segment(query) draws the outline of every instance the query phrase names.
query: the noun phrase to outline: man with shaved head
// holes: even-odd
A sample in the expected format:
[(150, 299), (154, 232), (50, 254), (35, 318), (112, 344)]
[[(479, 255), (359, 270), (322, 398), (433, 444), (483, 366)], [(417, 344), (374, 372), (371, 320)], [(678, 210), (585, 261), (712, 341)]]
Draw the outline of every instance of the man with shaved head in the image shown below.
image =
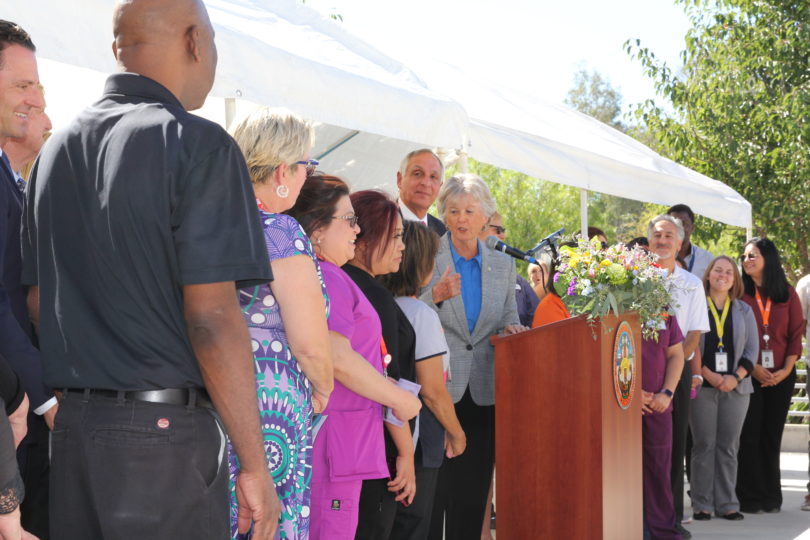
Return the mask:
[(236, 287), (267, 283), (272, 277), (248, 172), (238, 147), (221, 127), (186, 112), (201, 106), (213, 83), (217, 58), (212, 25), (200, 0), (129, 0), (115, 6), (113, 50), (121, 71), (109, 77), (102, 98), (49, 140), (31, 174), (23, 222), (23, 281), (32, 286), (28, 307), (38, 315), (46, 382), (63, 391), (52, 439), (51, 486), (51, 533), (56, 539), (219, 539), (229, 537), (228, 472), (222, 423), (233, 441), (242, 467), (237, 482), (240, 532), (253, 526), (253, 538), (273, 538), (280, 508), (267, 467), (255, 398), (251, 342), (237, 302)]

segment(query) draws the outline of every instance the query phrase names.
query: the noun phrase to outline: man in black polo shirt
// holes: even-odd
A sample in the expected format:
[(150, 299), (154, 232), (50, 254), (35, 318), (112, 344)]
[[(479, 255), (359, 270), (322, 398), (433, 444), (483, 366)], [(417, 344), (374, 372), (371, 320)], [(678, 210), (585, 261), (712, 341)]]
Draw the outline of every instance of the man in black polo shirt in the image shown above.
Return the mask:
[(50, 140), (32, 174), (23, 219), (23, 281), (33, 286), (28, 303), (38, 316), (46, 383), (64, 390), (52, 438), (51, 528), (54, 538), (219, 539), (228, 537), (227, 473), (224, 437), (207, 395), (218, 411), (240, 457), (242, 471), (237, 482), (241, 530), (254, 522), (254, 538), (272, 538), (280, 508), (267, 467), (255, 398), (250, 340), (238, 305), (235, 287), (272, 280), (248, 173), (236, 144), (219, 126), (185, 112), (200, 107), (213, 83), (217, 56), (211, 23), (200, 0), (132, 0), (115, 7), (113, 51), (123, 72), (109, 77), (103, 97)]

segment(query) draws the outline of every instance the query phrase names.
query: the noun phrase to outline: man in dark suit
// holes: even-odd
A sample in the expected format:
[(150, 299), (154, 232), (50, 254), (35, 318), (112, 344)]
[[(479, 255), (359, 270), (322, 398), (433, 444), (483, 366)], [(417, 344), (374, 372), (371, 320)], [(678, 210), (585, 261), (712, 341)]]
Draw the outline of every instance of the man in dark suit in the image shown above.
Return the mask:
[(411, 152), (405, 156), (397, 173), (397, 186), (399, 190), (399, 206), (404, 219), (419, 221), (426, 225), (440, 236), (444, 235), (446, 229), (442, 221), (427, 213), (430, 207), (436, 199), (443, 181), (444, 167), (440, 158), (431, 149), (423, 148)]
[[(49, 428), (53, 426), (53, 420), (57, 407), (52, 392), (44, 386), (39, 353), (32, 343), (32, 329), (26, 306), (26, 291), (20, 280), (21, 266), (20, 228), (23, 196), (6, 154), (0, 155), (0, 270), (2, 277), (0, 281), (0, 353), (19, 375), (30, 400), (30, 410), (43, 417)], [(45, 107), (39, 80), (34, 47), (29, 35), (14, 23), (0, 20), (0, 147), (4, 147), (11, 138), (23, 139), (31, 129), (31, 116)], [(30, 484), (27, 471), (28, 448), (32, 440), (47, 438), (47, 430), (40, 420), (29, 420), (29, 436), (21, 446), (20, 462), (29, 495), (36, 499), (38, 494), (47, 497), (47, 488), (42, 490)], [(26, 527), (45, 539), (47, 532), (47, 509), (42, 498), (37, 506), (42, 512), (25, 512), (24, 520)], [(38, 462), (41, 468), (47, 465), (47, 448), (43, 444), (38, 446), (45, 451)], [(39, 515), (32, 521), (25, 518)], [(32, 430), (32, 425), (41, 428)]]

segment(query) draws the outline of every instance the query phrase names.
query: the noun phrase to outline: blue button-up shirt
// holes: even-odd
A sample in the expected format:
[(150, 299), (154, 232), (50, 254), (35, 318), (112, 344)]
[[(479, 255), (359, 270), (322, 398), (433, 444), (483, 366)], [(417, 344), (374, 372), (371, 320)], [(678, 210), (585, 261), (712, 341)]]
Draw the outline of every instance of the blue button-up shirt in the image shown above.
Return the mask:
[(449, 244), (452, 258), (454, 262), (455, 270), (461, 275), (461, 294), (464, 305), (470, 335), (472, 333), (480, 313), (482, 297), (482, 282), (481, 278), (482, 256), (481, 257), (482, 246), (480, 241), (478, 241), (478, 251), (476, 256), (470, 259), (466, 259), (455, 251), (451, 238)]

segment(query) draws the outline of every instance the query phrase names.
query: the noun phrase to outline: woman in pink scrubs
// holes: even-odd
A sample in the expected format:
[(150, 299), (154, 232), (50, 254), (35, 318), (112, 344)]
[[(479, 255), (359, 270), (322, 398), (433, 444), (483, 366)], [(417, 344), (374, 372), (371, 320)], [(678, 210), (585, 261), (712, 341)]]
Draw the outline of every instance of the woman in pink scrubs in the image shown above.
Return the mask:
[(384, 375), (385, 348), (381, 336), (381, 325), (377, 313), (360, 290), (340, 267), (354, 256), (354, 241), (360, 230), (351, 203), (348, 186), (339, 178), (317, 173), (305, 181), (295, 206), (287, 212), (299, 222), (311, 240), (320, 263), (329, 299), (330, 311), (328, 317), (335, 376), (335, 386), (323, 414), (326, 418), (313, 443), (312, 488), (310, 539), (353, 539), (357, 527), (359, 494), (363, 480), (389, 477), (383, 441), (383, 406), (391, 407), (398, 418), (408, 420), (417, 414), (421, 405), (418, 398), (394, 385)]

